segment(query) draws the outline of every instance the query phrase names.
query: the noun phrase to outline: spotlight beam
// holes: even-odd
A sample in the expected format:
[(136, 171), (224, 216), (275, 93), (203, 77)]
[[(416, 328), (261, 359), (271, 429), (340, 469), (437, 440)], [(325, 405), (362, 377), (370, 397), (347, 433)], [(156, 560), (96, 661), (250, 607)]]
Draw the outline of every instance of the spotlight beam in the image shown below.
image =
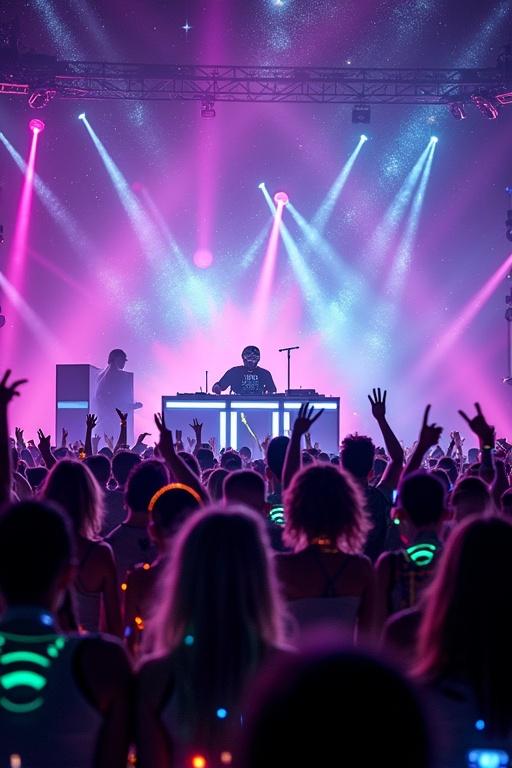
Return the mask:
[(316, 228), (320, 234), (323, 232), (331, 216), (337, 201), (348, 179), (357, 158), (361, 150), (367, 139), (366, 135), (361, 135), (358, 143), (346, 162), (338, 176), (327, 193), (327, 194), (314, 216), (311, 222), (312, 226)]
[(280, 227), (282, 220), (284, 205), (281, 201), (275, 206), (265, 186), (262, 191), (270, 207), (274, 212), (274, 218), (258, 282), (252, 303), (251, 324), (252, 331), (256, 336), (262, 333), (265, 323), (267, 319), (277, 260)]
[(455, 321), (449, 327), (441, 337), (437, 344), (425, 355), (415, 368), (412, 374), (415, 378), (423, 376), (442, 362), (457, 341), (466, 330), (494, 293), (498, 287), (506, 277), (512, 266), (512, 252), (488, 279), (485, 283), (466, 304)]
[(99, 138), (84, 114), (81, 120), (88, 132), (101, 158), (121, 203), (131, 223), (145, 257), (150, 261), (154, 260), (162, 251), (162, 243), (155, 228), (150, 221), (122, 173)]

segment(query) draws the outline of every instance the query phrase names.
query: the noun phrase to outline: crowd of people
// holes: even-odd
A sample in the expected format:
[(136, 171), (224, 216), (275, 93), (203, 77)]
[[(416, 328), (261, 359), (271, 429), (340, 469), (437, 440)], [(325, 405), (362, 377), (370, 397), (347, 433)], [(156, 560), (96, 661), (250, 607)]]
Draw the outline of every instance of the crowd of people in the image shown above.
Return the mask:
[(64, 429), (58, 446), (40, 430), (28, 441), (19, 427), (10, 434), (9, 403), (23, 393), (24, 380), (14, 380), (7, 370), (0, 385), (0, 765), (19, 768), (127, 768), (201, 768), (396, 764), (418, 768), (456, 768), (511, 765), (512, 749), (512, 665), (508, 650), (508, 611), (512, 595), (511, 446), (497, 438), (478, 403), (474, 417), (458, 412), (479, 449), (466, 452), (460, 432), (453, 431), (445, 451), (439, 446), (443, 430), (424, 412), (416, 444), (405, 451), (387, 420), (386, 392), (372, 390), (369, 411), (382, 431), (382, 448), (364, 435), (347, 435), (335, 456), (311, 446), (310, 429), (321, 414), (303, 404), (289, 435), (265, 441), (265, 456), (254, 458), (250, 448), (217, 450), (203, 439), (201, 423), (193, 421), (186, 451), (181, 437), (156, 413), (157, 442), (149, 447), (144, 432), (131, 448), (126, 444), (126, 414), (119, 410), (119, 439), (101, 448), (94, 414), (87, 415), (83, 441), (69, 443)]

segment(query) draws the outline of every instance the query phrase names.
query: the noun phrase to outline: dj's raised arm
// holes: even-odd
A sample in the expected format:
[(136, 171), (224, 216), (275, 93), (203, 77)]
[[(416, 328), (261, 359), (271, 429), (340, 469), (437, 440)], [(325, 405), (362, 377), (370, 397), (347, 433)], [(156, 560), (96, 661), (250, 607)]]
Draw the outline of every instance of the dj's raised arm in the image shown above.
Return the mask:
[(271, 374), (268, 370), (259, 367), (260, 351), (256, 346), (247, 346), (242, 352), (243, 365), (231, 368), (224, 374), (220, 380), (213, 385), (212, 390), (215, 394), (221, 394), (221, 392), (229, 387), (232, 393), (247, 396), (252, 396), (270, 394), (274, 394), (277, 390)]

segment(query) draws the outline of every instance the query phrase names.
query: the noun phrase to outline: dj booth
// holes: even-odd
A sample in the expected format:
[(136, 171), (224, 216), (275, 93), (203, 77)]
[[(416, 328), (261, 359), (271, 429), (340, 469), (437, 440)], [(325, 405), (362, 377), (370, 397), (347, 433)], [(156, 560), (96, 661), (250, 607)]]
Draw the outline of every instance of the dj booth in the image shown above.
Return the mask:
[(183, 394), (162, 397), (162, 409), (165, 414), (168, 427), (173, 430), (182, 430), (185, 448), (187, 448), (186, 436), (192, 434), (191, 425), (194, 418), (203, 424), (203, 441), (207, 442), (213, 436), (219, 449), (230, 447), (236, 449), (247, 446), (254, 450), (255, 444), (252, 432), (259, 438), (260, 443), (268, 436), (288, 435), (298, 411), (304, 402), (308, 402), (316, 410), (324, 409), (324, 413), (311, 427), (311, 443), (318, 442), (323, 451), (337, 454), (339, 450), (339, 421), (340, 399), (335, 397), (326, 397), (321, 395), (304, 394), (297, 397), (295, 392), (292, 396), (283, 394), (268, 396), (247, 397), (234, 395), (220, 396), (200, 393), (196, 394)]

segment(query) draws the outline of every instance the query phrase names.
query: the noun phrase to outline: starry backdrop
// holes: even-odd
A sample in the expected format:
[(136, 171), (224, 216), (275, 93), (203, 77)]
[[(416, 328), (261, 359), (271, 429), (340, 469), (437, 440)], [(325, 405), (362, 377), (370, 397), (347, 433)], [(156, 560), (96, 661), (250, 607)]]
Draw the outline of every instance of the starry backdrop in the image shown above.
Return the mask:
[[(22, 97), (0, 97), (0, 130), (10, 146), (26, 160), (30, 144), (29, 119), (41, 116), (47, 125), (38, 142), (36, 171), (45, 191), (34, 196), (22, 298), (37, 321), (29, 323), (4, 294), (0, 300), (8, 324), (0, 331), (0, 353), (9, 333), (17, 340), (2, 362), (30, 380), (26, 396), (15, 405), (14, 422), (32, 432), (36, 425), (54, 431), (55, 363), (87, 362), (102, 367), (112, 346), (126, 349), (143, 409), (136, 414), (136, 430), (149, 429), (162, 394), (199, 391), (208, 369), (211, 382), (239, 360), (244, 345), (258, 343), (281, 392), (286, 388), (286, 361), (277, 348), (297, 344), (291, 384), (342, 397), (341, 430), (375, 433), (366, 396), (373, 386), (388, 387), (390, 418), (405, 442), (414, 440), (425, 403), (432, 402), (432, 417), (448, 431), (464, 427), (456, 413), (479, 399), (502, 435), (510, 435), (512, 390), (501, 382), (507, 371), (506, 274), (500, 276), (483, 300), (478, 293), (511, 254), (503, 225), (508, 202), (504, 188), (512, 182), (510, 142), (512, 105), (491, 122), (469, 107), (467, 120), (456, 122), (445, 107), (394, 105), (372, 107), (369, 125), (353, 125), (350, 105), (217, 103), (215, 119), (201, 119), (199, 103), (56, 100), (36, 114)], [(312, 66), (492, 67), (511, 35), (512, 9), (507, 1), (335, 0), (201, 0), (14, 0), (0, 10), (1, 23), (19, 17), (23, 49), (83, 61)], [(254, 299), (273, 219), (258, 184), (264, 181), (270, 193), (286, 190), (294, 209), (283, 211), (289, 242), (280, 241), (270, 303), (260, 319)], [(0, 271), (6, 270), (24, 176), (3, 143), (0, 147), (0, 215), (5, 241), (0, 250)], [(367, 138), (317, 240), (312, 239), (312, 223), (357, 143), (363, 127)], [(84, 124), (76, 118), (82, 111), (126, 184), (124, 204)], [(427, 176), (418, 177), (403, 206), (407, 182), (433, 134), (438, 137)], [(155, 238), (144, 241), (126, 203), (127, 194), (143, 210)]]

